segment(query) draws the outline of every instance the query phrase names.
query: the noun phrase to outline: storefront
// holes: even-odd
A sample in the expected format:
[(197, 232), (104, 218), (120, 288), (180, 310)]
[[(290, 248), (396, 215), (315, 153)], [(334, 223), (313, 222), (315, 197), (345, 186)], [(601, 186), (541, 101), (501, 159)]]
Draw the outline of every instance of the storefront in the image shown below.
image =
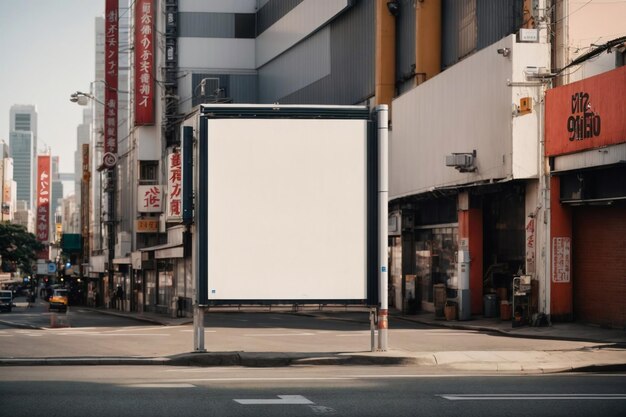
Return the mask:
[(192, 278), (192, 262), (190, 254), (190, 235), (186, 230), (185, 226), (175, 226), (168, 229), (168, 244), (141, 249), (135, 256), (134, 268), (137, 276), (136, 285), (138, 302), (142, 302), (143, 310), (174, 316), (192, 316), (193, 283)]
[[(426, 195), (407, 197), (393, 202), (390, 211), (389, 231), (390, 235), (390, 305), (406, 313), (416, 309), (442, 314), (441, 300), (458, 304), (460, 300), (460, 291), (468, 289), (470, 298), (465, 308), (471, 310), (467, 314), (482, 315), (484, 295), (498, 296), (499, 301), (509, 301), (511, 297), (513, 277), (528, 273), (526, 266), (526, 193), (527, 183), (523, 181), (509, 181), (496, 184), (487, 184), (451, 188)], [(459, 251), (466, 251), (469, 255), (469, 288), (464, 288), (460, 279)], [(415, 307), (412, 302), (412, 297), (418, 300)]]
[(626, 327), (626, 116), (626, 66), (593, 77), (548, 91), (546, 101), (546, 154), (550, 158), (551, 180), (551, 312), (553, 320), (574, 320), (618, 328)]

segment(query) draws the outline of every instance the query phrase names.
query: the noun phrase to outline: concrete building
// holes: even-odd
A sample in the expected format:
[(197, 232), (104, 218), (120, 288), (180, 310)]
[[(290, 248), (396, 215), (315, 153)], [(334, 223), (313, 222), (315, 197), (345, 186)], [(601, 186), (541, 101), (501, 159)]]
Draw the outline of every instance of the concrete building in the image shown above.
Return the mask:
[(0, 221), (13, 221), (16, 202), (16, 184), (13, 179), (14, 167), (13, 158), (10, 157), (9, 145), (4, 142), (4, 140), (0, 140)]
[(29, 209), (25, 201), (19, 199), (16, 203), (16, 208), (15, 210), (13, 223), (21, 225), (25, 227), (27, 231), (34, 234), (35, 232), (35, 223), (34, 210)]

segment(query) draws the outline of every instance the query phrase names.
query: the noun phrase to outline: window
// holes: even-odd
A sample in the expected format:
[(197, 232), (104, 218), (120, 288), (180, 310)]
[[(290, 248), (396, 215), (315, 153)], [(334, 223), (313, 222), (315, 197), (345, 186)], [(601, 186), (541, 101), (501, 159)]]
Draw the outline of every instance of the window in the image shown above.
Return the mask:
[(140, 167), (139, 184), (154, 184), (158, 183), (158, 173), (159, 161), (139, 161)]

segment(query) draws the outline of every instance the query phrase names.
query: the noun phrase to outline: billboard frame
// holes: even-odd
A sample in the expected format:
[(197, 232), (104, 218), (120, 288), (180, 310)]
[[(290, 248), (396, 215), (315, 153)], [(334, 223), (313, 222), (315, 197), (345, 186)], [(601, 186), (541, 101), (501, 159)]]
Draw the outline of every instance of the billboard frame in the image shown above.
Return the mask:
[[(343, 304), (377, 306), (379, 299), (379, 234), (378, 155), (377, 124), (368, 107), (362, 106), (315, 106), (285, 105), (205, 105), (201, 105), (198, 130), (199, 136), (196, 148), (196, 166), (194, 174), (196, 184), (195, 203), (196, 249), (195, 260), (197, 298), (196, 302), (198, 306), (240, 305), (327, 304)], [(365, 253), (365, 282), (366, 297), (357, 299), (247, 299), (209, 299), (209, 293), (208, 226), (208, 159), (209, 142), (208, 133), (208, 124), (211, 119), (307, 119), (362, 120), (366, 122), (365, 165), (366, 170), (365, 199), (366, 238)]]

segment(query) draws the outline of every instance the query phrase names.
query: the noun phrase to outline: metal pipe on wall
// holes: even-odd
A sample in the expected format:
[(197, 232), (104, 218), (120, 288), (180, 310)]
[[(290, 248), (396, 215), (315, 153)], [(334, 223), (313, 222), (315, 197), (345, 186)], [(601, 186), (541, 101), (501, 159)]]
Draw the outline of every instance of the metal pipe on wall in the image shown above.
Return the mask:
[(380, 302), (378, 322), (378, 351), (387, 351), (388, 345), (388, 249), (387, 245), (388, 233), (388, 113), (388, 105), (380, 105), (376, 107), (377, 117), (378, 155), (378, 197), (379, 217), (378, 221), (379, 269), (379, 281), (380, 289), (379, 294)]

